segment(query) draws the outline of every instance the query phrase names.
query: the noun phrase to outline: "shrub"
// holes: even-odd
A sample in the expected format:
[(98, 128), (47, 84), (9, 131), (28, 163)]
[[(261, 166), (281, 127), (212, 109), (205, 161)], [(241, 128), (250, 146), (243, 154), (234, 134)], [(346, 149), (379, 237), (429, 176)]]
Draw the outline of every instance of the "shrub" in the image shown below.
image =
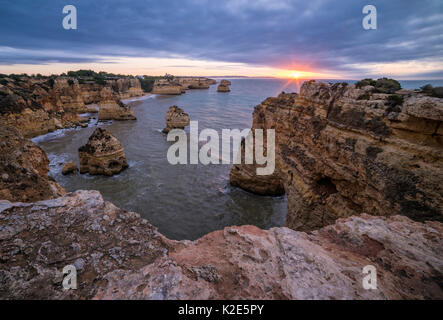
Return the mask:
[(385, 78), (381, 78), (377, 80), (369, 79), (371, 78), (367, 78), (359, 81), (355, 84), (357, 88), (362, 88), (362, 87), (370, 85), (370, 86), (374, 86), (375, 88), (373, 92), (376, 93), (395, 93), (396, 91), (401, 89), (401, 85), (400, 84), (397, 80)]
[(375, 86), (376, 82), (375, 80), (368, 78), (364, 79), (359, 81), (355, 84), (357, 88), (361, 88), (365, 86), (372, 85), (370, 86)]
[(443, 87), (441, 86), (439, 87), (434, 87), (432, 92), (432, 96), (440, 98), (443, 98)]
[(403, 96), (399, 95), (391, 95), (387, 97), (388, 103), (391, 107), (393, 107), (398, 105), (402, 105), (404, 100)]
[(70, 86), (74, 85), (74, 81), (72, 79), (68, 79), (68, 83)]
[(421, 92), (427, 95), (433, 96), (434, 97), (443, 98), (443, 87), (434, 87), (430, 84), (428, 84), (426, 85), (421, 87)]
[(385, 78), (381, 78), (376, 81), (375, 86), (375, 90), (380, 93), (394, 93), (402, 88), (400, 84), (397, 80)]

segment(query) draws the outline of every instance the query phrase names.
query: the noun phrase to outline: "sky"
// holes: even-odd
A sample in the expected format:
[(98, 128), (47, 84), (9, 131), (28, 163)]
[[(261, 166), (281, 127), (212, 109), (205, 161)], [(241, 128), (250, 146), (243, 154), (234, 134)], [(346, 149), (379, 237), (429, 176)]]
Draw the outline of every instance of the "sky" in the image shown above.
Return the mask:
[[(0, 73), (29, 73), (56, 74), (71, 70), (86, 69), (136, 75), (162, 75), (166, 73), (177, 75), (221, 76), (228, 75), (345, 79), (377, 78), (384, 76), (400, 79), (443, 79), (443, 0), (348, 0), (344, 1), (330, 0), (180, 0), (174, 1), (124, 0), (0, 0)], [(65, 30), (62, 25), (63, 7), (70, 4), (77, 8), (77, 30)], [(377, 10), (377, 30), (365, 30), (362, 25), (364, 5), (373, 4)]]

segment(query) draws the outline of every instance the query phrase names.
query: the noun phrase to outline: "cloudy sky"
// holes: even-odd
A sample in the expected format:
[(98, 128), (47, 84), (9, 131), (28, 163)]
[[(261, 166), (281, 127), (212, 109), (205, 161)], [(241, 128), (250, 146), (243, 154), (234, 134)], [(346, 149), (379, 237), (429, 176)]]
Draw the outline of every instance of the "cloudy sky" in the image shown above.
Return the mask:
[[(180, 0), (174, 1), (124, 0), (0, 0), (0, 73), (22, 72), (47, 74), (82, 68), (130, 74), (143, 74), (160, 75), (166, 72), (178, 75), (213, 75), (284, 76), (299, 75), (303, 77), (355, 79), (366, 77), (392, 76), (401, 79), (443, 79), (443, 0), (350, 0), (346, 1), (328, 0)], [(377, 7), (377, 30), (366, 30), (362, 27), (363, 7), (369, 3)], [(62, 28), (63, 6), (73, 4), (77, 9), (77, 30), (66, 30)]]

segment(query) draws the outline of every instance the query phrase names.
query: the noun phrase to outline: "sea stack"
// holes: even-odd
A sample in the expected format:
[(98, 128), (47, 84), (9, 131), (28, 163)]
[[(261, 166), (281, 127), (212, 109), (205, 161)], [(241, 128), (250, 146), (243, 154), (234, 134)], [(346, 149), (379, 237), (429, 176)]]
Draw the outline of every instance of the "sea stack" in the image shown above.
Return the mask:
[(110, 88), (106, 87), (101, 90), (100, 94), (101, 96), (101, 100), (99, 104), (99, 111), (98, 115), (99, 121), (104, 120), (137, 120), (130, 108), (123, 103), (115, 97), (113, 92)]
[(120, 172), (128, 167), (128, 166), (123, 148), (118, 140), (108, 131), (101, 128), (97, 128), (90, 137), (86, 145), (79, 148), (80, 169), (80, 173), (88, 173), (92, 175), (104, 175), (111, 176)]
[(218, 92), (230, 92), (230, 88), (231, 82), (227, 80), (221, 80), (221, 81), (217, 89)]
[(165, 118), (166, 122), (166, 126), (163, 130), (162, 132), (167, 134), (170, 130), (175, 129), (183, 129), (187, 126), (188, 126), (190, 122), (190, 118), (188, 114), (184, 112), (185, 111), (177, 106), (171, 106), (166, 114)]

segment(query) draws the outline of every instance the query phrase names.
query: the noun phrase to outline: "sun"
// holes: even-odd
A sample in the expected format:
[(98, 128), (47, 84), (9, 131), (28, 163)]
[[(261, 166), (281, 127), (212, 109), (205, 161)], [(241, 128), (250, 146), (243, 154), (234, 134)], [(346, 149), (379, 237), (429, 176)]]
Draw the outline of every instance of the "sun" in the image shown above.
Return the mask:
[(295, 79), (299, 79), (301, 76), (302, 75), (298, 72), (292, 72), (291, 75), (291, 77)]

